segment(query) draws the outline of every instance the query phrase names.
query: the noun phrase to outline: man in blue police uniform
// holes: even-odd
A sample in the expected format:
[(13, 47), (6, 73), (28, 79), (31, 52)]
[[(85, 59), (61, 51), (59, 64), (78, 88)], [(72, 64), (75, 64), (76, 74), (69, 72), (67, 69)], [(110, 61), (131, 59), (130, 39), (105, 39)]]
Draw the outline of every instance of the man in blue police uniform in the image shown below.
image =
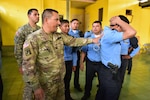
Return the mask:
[[(137, 37), (132, 37), (132, 38), (124, 40), (123, 40), (120, 42), (121, 46), (121, 66), (119, 70), (120, 72), (120, 78), (123, 85), (123, 83), (125, 74), (126, 68), (127, 67), (129, 63), (129, 59), (136, 55), (138, 52), (140, 48), (139, 48), (137, 39), (135, 38)], [(123, 20), (127, 23), (129, 24), (129, 20), (125, 17), (123, 17), (122, 20)]]
[(92, 32), (92, 30), (90, 31), (88, 31), (84, 33), (84, 38), (87, 38), (91, 36)]
[(138, 44), (138, 39), (135, 37), (133, 37), (129, 39), (130, 43), (130, 46), (128, 52), (128, 57), (127, 55), (128, 61), (128, 66), (127, 71), (128, 69), (128, 75), (130, 75), (132, 68), (132, 58), (139, 52), (140, 48)]
[(131, 68), (132, 64), (132, 58), (139, 52), (140, 48), (138, 45), (138, 41), (136, 37), (132, 37), (132, 38), (124, 40), (120, 42), (121, 44), (121, 66), (119, 70), (120, 72), (120, 78), (123, 85), (123, 83), (126, 70), (126, 67), (128, 67), (128, 68), (127, 71), (128, 69), (128, 74), (130, 74), (131, 70), (132, 66)]
[(125, 39), (127, 40), (123, 40), (120, 42), (121, 46), (121, 67), (119, 68), (120, 74), (121, 83), (123, 84), (125, 74), (126, 68), (128, 64), (128, 59), (125, 59), (125, 56), (128, 55), (128, 51), (130, 44), (129, 39)]
[(96, 100), (118, 100), (120, 93), (121, 86), (121, 82), (118, 75), (119, 75), (117, 70), (120, 68), (121, 62), (120, 56), (121, 48), (120, 41), (133, 37), (136, 33), (136, 31), (128, 24), (121, 19), (125, 17), (126, 16), (120, 15), (119, 16), (115, 16), (110, 19), (110, 27), (105, 27), (103, 31), (103, 36), (101, 39), (101, 47), (100, 52), (101, 50), (101, 58), (102, 62), (100, 72), (100, 86), (99, 88), (96, 96)]
[[(72, 56), (75, 54), (76, 55), (76, 52), (72, 52), (72, 47), (65, 45), (64, 48), (64, 57), (65, 63), (66, 71), (64, 79), (65, 87), (65, 100), (73, 100), (73, 99), (70, 94), (70, 83), (72, 75), (72, 71), (75, 71), (77, 64), (77, 58), (73, 58), (73, 57), (77, 57), (78, 56)], [(61, 33), (68, 35), (69, 29), (69, 21), (67, 20), (62, 20), (60, 21), (61, 23), (60, 25)]]
[[(80, 68), (83, 72), (84, 66), (84, 60), (86, 60), (86, 76), (85, 87), (84, 96), (80, 99), (83, 100), (87, 100), (90, 96), (91, 93), (90, 92), (92, 88), (92, 82), (96, 72), (98, 75), (98, 82), (100, 83), (99, 77), (101, 76), (99, 76), (101, 61), (100, 48), (100, 44), (90, 44), (85, 46), (84, 46), (80, 49), (82, 50), (81, 54), (80, 63)], [(100, 21), (94, 21), (92, 25), (92, 32), (90, 34), (88, 38), (93, 38), (97, 37), (102, 36), (101, 31), (102, 33), (102, 25)]]
[[(82, 90), (79, 83), (79, 70), (80, 64), (79, 66), (80, 56), (80, 52), (78, 47), (74, 47), (73, 50), (74, 53), (75, 51), (77, 55), (72, 55), (74, 56), (78, 56), (76, 57), (72, 57), (74, 58), (78, 58), (73, 60), (77, 60), (77, 64), (76, 69), (74, 72), (74, 88), (78, 90), (80, 92), (82, 92)], [(81, 31), (77, 28), (79, 28), (79, 20), (77, 19), (72, 19), (70, 22), (70, 29), (68, 34), (71, 36), (75, 37), (76, 38), (82, 37), (81, 36)]]

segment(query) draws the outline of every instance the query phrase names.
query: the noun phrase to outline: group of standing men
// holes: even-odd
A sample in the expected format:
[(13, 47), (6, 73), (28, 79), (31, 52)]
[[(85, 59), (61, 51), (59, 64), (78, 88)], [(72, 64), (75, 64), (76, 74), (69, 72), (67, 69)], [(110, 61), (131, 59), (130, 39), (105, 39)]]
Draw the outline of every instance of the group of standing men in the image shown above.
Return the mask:
[[(31, 100), (34, 98), (37, 100), (73, 100), (70, 95), (70, 89), (69, 89), (72, 71), (72, 67), (75, 72), (74, 82), (74, 86), (77, 90), (82, 91), (82, 90), (79, 84), (79, 65), (82, 71), (83, 69), (83, 63), (86, 58), (86, 80), (84, 96), (80, 99), (85, 100), (90, 96), (90, 91), (92, 87), (92, 81), (96, 71), (98, 75), (99, 85), (95, 100), (118, 100), (122, 85), (120, 77), (121, 55), (121, 42), (135, 36), (136, 32), (126, 21), (127, 18), (121, 15), (110, 18), (110, 27), (106, 27), (102, 30), (101, 21), (95, 21), (92, 25), (92, 34), (87, 38), (80, 38), (78, 27), (79, 27), (79, 22), (77, 19), (73, 19), (70, 24), (72, 26), (69, 30), (69, 22), (66, 20), (59, 21), (59, 15), (57, 11), (53, 9), (45, 9), (42, 14), (42, 25), (41, 29), (38, 25), (36, 25), (39, 20), (39, 14), (37, 9), (30, 9), (28, 12), (29, 23), (23, 26), (16, 32), (15, 41), (15, 56), (17, 60), (19, 67), (21, 73), (22, 73), (25, 85), (23, 96), (23, 100)], [(57, 29), (59, 26), (62, 32), (58, 34)], [(79, 47), (83, 46), (80, 50), (79, 51)], [(81, 49), (81, 59), (80, 56), (80, 51)]]
[[(30, 9), (28, 12), (29, 23), (18, 29), (16, 33), (15, 40), (15, 56), (19, 65), (19, 69), (22, 74), (23, 74), (23, 78), (25, 83), (25, 86), (23, 95), (23, 99), (26, 100), (31, 100), (34, 98), (38, 100), (63, 100), (65, 99), (64, 92), (64, 78), (66, 70), (65, 66), (64, 57), (64, 45), (67, 46), (81, 46), (85, 45), (89, 43), (98, 43), (100, 36), (99, 38), (91, 39), (78, 38), (74, 38), (71, 36), (64, 34), (59, 33), (58, 34), (57, 29), (61, 23), (60, 23), (59, 19), (59, 15), (57, 11), (53, 9), (45, 9), (42, 14), (42, 28), (41, 28), (35, 24), (39, 21), (39, 14), (37, 10), (38, 9)], [(80, 87), (74, 87), (80, 91)], [(76, 47), (74, 51), (77, 51)], [(33, 95), (34, 92), (34, 97)]]

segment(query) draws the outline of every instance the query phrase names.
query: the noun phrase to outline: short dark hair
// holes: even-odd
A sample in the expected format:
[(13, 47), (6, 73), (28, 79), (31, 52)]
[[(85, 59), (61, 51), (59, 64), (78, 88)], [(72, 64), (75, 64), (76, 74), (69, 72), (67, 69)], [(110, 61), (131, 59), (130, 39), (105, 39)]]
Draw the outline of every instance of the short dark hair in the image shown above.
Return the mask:
[(51, 17), (53, 12), (57, 13), (59, 12), (53, 9), (45, 9), (42, 14), (42, 24), (44, 22), (44, 18), (47, 17)]
[(126, 19), (128, 18), (123, 15), (119, 15), (120, 19), (129, 24), (130, 23), (128, 19)]
[(64, 19), (60, 21), (61, 25), (65, 23), (69, 23), (69, 21), (65, 19)]
[(101, 21), (94, 21), (92, 25), (95, 23), (100, 23), (98, 24), (102, 25)]
[(72, 23), (74, 21), (80, 21), (77, 19), (72, 19), (70, 22)]
[(28, 10), (27, 15), (29, 15), (33, 12), (31, 11), (39, 11), (35, 8), (32, 8)]

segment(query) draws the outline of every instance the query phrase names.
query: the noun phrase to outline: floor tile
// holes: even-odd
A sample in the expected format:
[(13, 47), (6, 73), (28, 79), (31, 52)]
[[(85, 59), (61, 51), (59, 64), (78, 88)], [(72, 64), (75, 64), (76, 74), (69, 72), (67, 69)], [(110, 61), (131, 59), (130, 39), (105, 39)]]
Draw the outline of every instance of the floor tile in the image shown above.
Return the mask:
[[(150, 61), (150, 55), (144, 54), (140, 54), (133, 58), (133, 67), (131, 75), (128, 75), (126, 72), (124, 83), (121, 92), (119, 100), (150, 100)], [(2, 58), (3, 62), (2, 75), (4, 86), (3, 100), (22, 100), (23, 82), (21, 74), (18, 71), (18, 69), (16, 61), (14, 57), (15, 56), (3, 56)], [(79, 92), (73, 88), (73, 74), (72, 76), (71, 84), (70, 88), (71, 92), (71, 96), (76, 100), (80, 100), (84, 93), (85, 92)], [(96, 94), (98, 81), (96, 76), (93, 81), (92, 91), (91, 92), (91, 98), (90, 96), (89, 100), (94, 100)], [(85, 71), (81, 72), (80, 70), (80, 84), (82, 89), (84, 90), (85, 80)]]

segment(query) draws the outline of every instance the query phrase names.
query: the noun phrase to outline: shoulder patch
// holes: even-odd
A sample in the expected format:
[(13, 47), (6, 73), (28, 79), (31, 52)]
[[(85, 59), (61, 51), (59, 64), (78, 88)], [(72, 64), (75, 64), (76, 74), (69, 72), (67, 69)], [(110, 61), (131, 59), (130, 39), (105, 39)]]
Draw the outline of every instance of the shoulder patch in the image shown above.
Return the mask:
[(30, 48), (29, 44), (30, 46), (30, 44), (26, 42), (25, 42), (23, 46), (24, 52), (25, 55), (28, 56), (32, 54)]
[(24, 51), (26, 56), (28, 56), (32, 54), (30, 48), (25, 48)]
[(25, 42), (23, 46), (23, 48), (25, 48), (29, 46), (29, 44)]
[(17, 30), (16, 35), (17, 36), (19, 36), (19, 32)]

